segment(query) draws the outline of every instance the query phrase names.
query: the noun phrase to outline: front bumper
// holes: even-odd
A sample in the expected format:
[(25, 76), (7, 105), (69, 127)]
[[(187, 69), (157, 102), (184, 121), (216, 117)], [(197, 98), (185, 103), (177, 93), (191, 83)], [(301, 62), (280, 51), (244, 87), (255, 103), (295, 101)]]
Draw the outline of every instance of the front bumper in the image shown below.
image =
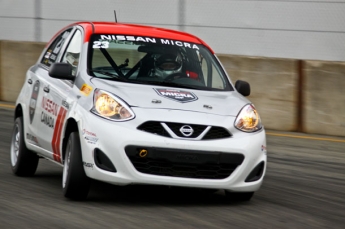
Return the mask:
[[(220, 189), (242, 192), (249, 192), (258, 190), (262, 184), (265, 173), (267, 160), (265, 131), (263, 130), (253, 133), (243, 133), (230, 127), (235, 117), (224, 117), (208, 115), (207, 125), (221, 126), (223, 122), (231, 124), (228, 128), (232, 133), (232, 137), (223, 139), (198, 141), (167, 138), (135, 129), (145, 121), (137, 118), (128, 122), (112, 122), (87, 112), (79, 123), (83, 162), (86, 174), (90, 178), (117, 185), (145, 184)], [(232, 165), (229, 174), (212, 177), (195, 175), (191, 175), (188, 167), (187, 172), (175, 174), (171, 173), (171, 169), (159, 169), (153, 168), (153, 172), (146, 169), (152, 165), (141, 168), (135, 163), (135, 158), (140, 159), (140, 150), (147, 150), (148, 154), (143, 158), (154, 159), (153, 163), (164, 160), (168, 160), (178, 166), (187, 164), (198, 167), (198, 163), (205, 163), (221, 164), (226, 157), (231, 158), (226, 162)], [(161, 120), (163, 116), (166, 121), (181, 121), (180, 117), (184, 117), (183, 122), (190, 123), (204, 120), (205, 114), (193, 113), (193, 117), (189, 117), (185, 111), (174, 111), (173, 116), (170, 111), (162, 110), (155, 115), (151, 115), (152, 120)], [(100, 168), (96, 165), (94, 157), (96, 149), (102, 151), (109, 159), (116, 169), (116, 172), (110, 172)], [(255, 167), (262, 162), (264, 163), (262, 174), (259, 179), (249, 182), (244, 182)], [(200, 157), (200, 154), (214, 155), (210, 157)], [(139, 118), (140, 109), (135, 111)], [(220, 167), (220, 173), (225, 172)], [(162, 152), (166, 152), (163, 156)]]

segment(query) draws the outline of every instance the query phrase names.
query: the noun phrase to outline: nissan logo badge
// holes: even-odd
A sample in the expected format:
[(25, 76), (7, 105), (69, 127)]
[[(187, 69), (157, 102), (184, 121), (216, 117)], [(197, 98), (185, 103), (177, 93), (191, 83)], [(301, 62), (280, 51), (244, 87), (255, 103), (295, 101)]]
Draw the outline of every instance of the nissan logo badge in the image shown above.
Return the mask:
[(194, 131), (192, 127), (188, 125), (185, 125), (180, 128), (180, 132), (186, 137), (190, 137), (193, 133)]

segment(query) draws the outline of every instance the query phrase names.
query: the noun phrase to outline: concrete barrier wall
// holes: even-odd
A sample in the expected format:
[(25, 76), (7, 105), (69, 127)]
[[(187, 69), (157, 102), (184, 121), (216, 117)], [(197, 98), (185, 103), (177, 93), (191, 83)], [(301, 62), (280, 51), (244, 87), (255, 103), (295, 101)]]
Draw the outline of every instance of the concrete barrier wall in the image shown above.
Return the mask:
[(305, 78), (303, 88), (304, 92), (304, 128), (305, 132), (310, 133), (341, 136), (345, 136), (345, 62), (332, 62), (310, 61), (306, 61), (304, 70)]
[(266, 128), (275, 130), (294, 131), (297, 129), (297, 122), (296, 118), (297, 110), (297, 78), (296, 65), (297, 61), (288, 59), (278, 59), (262, 58), (222, 55), (218, 55), (219, 58), (230, 77), (233, 83), (234, 83), (239, 79), (249, 82), (251, 86), (251, 94), (248, 98), (252, 101), (258, 110), (264, 124)]
[[(309, 133), (330, 135), (337, 136), (345, 136), (345, 62), (303, 61), (303, 68), (298, 69), (299, 60), (270, 58), (223, 55), (218, 56), (233, 82), (239, 79), (247, 81), (250, 83), (252, 91), (249, 98), (257, 108), (267, 130), (298, 131)], [(0, 101), (15, 102), (23, 83), (27, 69), (36, 62), (46, 43), (4, 41), (0, 41)]]
[(15, 101), (19, 93), (24, 81), (26, 72), (30, 66), (34, 65), (39, 57), (45, 45), (44, 43), (30, 42), (3, 41), (2, 41), (0, 41), (0, 101), (4, 101), (13, 102)]

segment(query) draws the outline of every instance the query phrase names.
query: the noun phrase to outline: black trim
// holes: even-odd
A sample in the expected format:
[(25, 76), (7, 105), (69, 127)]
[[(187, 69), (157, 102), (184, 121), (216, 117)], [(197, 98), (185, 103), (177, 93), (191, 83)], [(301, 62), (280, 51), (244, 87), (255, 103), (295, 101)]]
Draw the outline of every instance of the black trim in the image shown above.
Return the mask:
[(96, 148), (94, 151), (94, 159), (96, 166), (100, 168), (101, 169), (112, 172), (117, 172), (117, 171), (115, 167), (111, 161), (100, 149)]
[(246, 179), (245, 182), (251, 182), (256, 181), (260, 179), (262, 177), (265, 165), (265, 164), (263, 161), (259, 163), (251, 172)]
[(125, 147), (125, 151), (129, 159), (137, 171), (142, 173), (154, 175), (165, 176), (204, 179), (224, 179), (230, 176), (237, 166), (241, 165), (244, 159), (244, 155), (238, 153), (234, 153), (210, 151), (203, 151), (189, 150), (165, 148), (160, 148), (141, 146), (130, 145)]

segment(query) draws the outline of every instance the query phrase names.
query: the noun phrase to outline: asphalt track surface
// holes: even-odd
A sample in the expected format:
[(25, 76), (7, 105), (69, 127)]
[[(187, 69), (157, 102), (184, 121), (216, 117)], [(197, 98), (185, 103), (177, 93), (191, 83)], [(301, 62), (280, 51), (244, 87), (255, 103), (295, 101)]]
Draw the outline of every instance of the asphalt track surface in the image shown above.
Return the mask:
[(134, 228), (283, 228), (345, 228), (345, 139), (330, 137), (276, 132), (268, 134), (268, 168), (264, 183), (260, 190), (256, 193), (250, 202), (238, 203), (226, 201), (223, 191), (219, 191), (213, 194), (208, 194), (198, 190), (190, 189), (175, 189), (166, 187), (146, 186), (136, 186), (118, 187), (97, 182), (93, 182), (87, 201), (81, 202), (71, 201), (63, 197), (61, 188), (62, 174), (62, 168), (48, 161), (41, 159), (35, 176), (30, 178), (15, 177), (11, 172), (9, 148), (13, 119), (13, 110), (2, 106), (0, 112), (0, 228)]

